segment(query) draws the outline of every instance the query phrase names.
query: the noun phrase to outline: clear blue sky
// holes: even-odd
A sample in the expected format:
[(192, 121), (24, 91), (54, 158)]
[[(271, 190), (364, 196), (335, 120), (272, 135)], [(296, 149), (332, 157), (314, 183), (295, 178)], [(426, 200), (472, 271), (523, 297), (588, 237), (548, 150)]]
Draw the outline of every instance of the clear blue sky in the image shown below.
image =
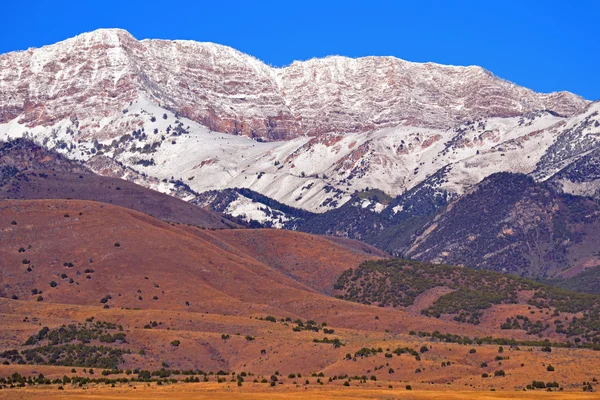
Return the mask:
[(104, 0), (100, 1), (19, 1), (9, 0), (3, 3), (0, 30), (0, 53), (48, 44), (100, 27), (121, 27), (139, 38), (189, 39), (214, 42), (231, 46), (273, 65), (286, 65), (295, 60), (337, 54), (355, 57), (370, 55), (393, 55), (409, 61), (432, 62), (457, 65), (481, 65), (501, 77), (541, 92), (568, 90), (592, 100), (600, 99), (600, 1), (582, 0), (533, 0), (395, 1), (311, 0), (289, 1), (232, 0), (145, 2)]

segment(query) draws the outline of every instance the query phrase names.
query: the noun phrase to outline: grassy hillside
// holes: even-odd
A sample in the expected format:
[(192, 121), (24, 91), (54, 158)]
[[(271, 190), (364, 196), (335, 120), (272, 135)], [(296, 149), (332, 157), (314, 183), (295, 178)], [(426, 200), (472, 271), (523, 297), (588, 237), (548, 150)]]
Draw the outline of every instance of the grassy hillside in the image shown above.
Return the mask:
[[(349, 269), (342, 274), (335, 286), (340, 298), (365, 304), (371, 304), (383, 307), (408, 307), (413, 305), (418, 297), (435, 288), (442, 287), (449, 289), (447, 293), (441, 294), (429, 305), (421, 310), (422, 315), (438, 318), (447, 316), (458, 322), (479, 325), (486, 316), (486, 312), (495, 306), (504, 305), (527, 305), (530, 312), (525, 314), (506, 314), (506, 320), (499, 327), (504, 330), (523, 330), (532, 335), (541, 337), (552, 333), (563, 335), (565, 339), (580, 344), (587, 344), (600, 349), (600, 296), (572, 292), (538, 283), (530, 280), (494, 272), (397, 259), (365, 262), (356, 269)], [(542, 321), (535, 317), (536, 311), (551, 316), (551, 321)]]
[[(386, 391), (376, 396), (397, 396), (409, 390), (472, 390), (537, 391), (546, 389), (581, 392), (583, 386), (596, 390), (590, 365), (597, 365), (600, 352), (587, 348), (567, 348), (568, 333), (543, 331), (532, 337), (524, 329), (503, 329), (507, 316), (528, 315), (534, 327), (539, 318), (573, 318), (570, 312), (560, 312), (560, 317), (547, 316), (545, 305), (531, 306), (536, 315), (527, 314), (527, 306), (517, 294), (517, 304), (494, 304), (483, 312), (478, 325), (418, 311), (434, 307), (435, 300), (457, 289), (434, 287), (435, 266), (422, 283), (417, 273), (409, 286), (431, 288), (406, 296), (415, 298), (411, 306), (394, 308), (359, 304), (325, 295), (341, 273), (350, 267), (356, 272), (378, 256), (375, 250), (357, 243), (286, 231), (237, 229), (210, 230), (162, 221), (132, 210), (103, 203), (74, 200), (0, 201), (0, 390), (9, 397), (45, 396), (45, 390), (89, 394), (101, 388), (103, 398), (122, 389), (166, 387), (177, 390), (248, 391), (285, 393), (292, 390), (321, 391), (323, 399), (340, 389), (342, 396), (353, 397), (346, 389)], [(476, 284), (478, 275), (462, 276), (448, 266), (447, 285)], [(503, 284), (509, 291), (510, 281), (496, 280), (493, 285)], [(522, 328), (526, 321), (516, 318)], [(508, 310), (494, 307), (521, 307)]]
[(70, 160), (56, 152), (47, 150), (25, 138), (4, 143), (0, 142), (0, 199), (76, 199), (96, 201), (120, 206), (145, 213), (163, 220), (217, 229), (237, 228), (241, 226), (238, 221), (234, 221), (220, 213), (202, 209), (178, 198), (146, 188), (126, 180), (96, 174), (75, 160)]

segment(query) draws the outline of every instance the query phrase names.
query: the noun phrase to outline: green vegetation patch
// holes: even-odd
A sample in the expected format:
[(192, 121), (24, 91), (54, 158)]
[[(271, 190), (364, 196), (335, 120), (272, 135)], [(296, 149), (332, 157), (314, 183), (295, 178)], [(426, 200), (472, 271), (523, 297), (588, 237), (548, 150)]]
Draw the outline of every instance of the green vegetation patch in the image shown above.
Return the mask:
[(91, 319), (83, 324), (64, 325), (54, 329), (44, 327), (37, 333), (29, 337), (23, 345), (26, 349), (20, 350), (8, 350), (0, 354), (0, 358), (7, 362), (19, 364), (52, 365), (114, 369), (120, 364), (124, 362), (123, 355), (132, 353), (129, 349), (102, 345), (91, 345), (92, 342), (120, 345), (128, 343), (122, 326), (107, 322), (95, 322)]
[[(520, 294), (526, 294), (528, 305), (542, 309), (554, 309), (555, 317), (561, 313), (578, 314), (577, 316), (557, 318), (554, 325), (555, 331), (574, 339), (575, 343), (584, 342), (600, 344), (600, 296), (573, 292), (539, 283), (535, 281), (496, 272), (399, 259), (365, 261), (356, 269), (349, 269), (342, 274), (334, 286), (338, 298), (370, 305), (376, 305), (382, 307), (407, 307), (413, 304), (417, 296), (435, 287), (448, 287), (452, 292), (442, 295), (428, 308), (421, 311), (424, 315), (437, 318), (444, 314), (454, 316), (454, 320), (464, 323), (479, 324), (484, 311), (497, 304), (518, 304)], [(521, 318), (510, 319), (502, 325), (502, 329), (522, 329), (531, 334), (539, 335), (551, 326)]]

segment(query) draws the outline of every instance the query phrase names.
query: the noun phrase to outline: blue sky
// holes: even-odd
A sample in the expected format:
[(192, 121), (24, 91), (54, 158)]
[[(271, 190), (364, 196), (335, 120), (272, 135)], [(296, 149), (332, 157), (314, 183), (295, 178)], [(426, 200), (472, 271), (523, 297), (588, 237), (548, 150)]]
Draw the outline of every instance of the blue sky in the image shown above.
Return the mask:
[(409, 61), (432, 62), (457, 65), (481, 65), (501, 77), (541, 92), (568, 90), (592, 100), (600, 99), (600, 1), (513, 0), (497, 1), (435, 1), (431, 0), (395, 1), (312, 0), (296, 1), (224, 1), (220, 0), (202, 1), (137, 2), (131, 1), (33, 1), (6, 1), (2, 8), (3, 19), (0, 28), (0, 53), (51, 44), (83, 32), (103, 27), (118, 27), (128, 30), (137, 38), (189, 39), (214, 42), (231, 46), (273, 65), (286, 65), (295, 60), (336, 54), (354, 57), (370, 55), (392, 55)]

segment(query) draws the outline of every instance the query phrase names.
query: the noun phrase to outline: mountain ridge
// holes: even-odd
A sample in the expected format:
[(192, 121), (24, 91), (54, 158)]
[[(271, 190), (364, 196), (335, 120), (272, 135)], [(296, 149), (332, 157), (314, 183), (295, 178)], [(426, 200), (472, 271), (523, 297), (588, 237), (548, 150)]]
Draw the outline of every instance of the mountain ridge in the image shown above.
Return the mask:
[[(101, 29), (76, 36), (53, 45), (0, 55), (0, 64), (6, 71), (0, 75), (4, 90), (0, 93), (11, 102), (0, 107), (0, 122), (6, 122), (17, 117), (27, 125), (50, 124), (73, 114), (67, 96), (75, 96), (80, 105), (75, 113), (81, 120), (102, 118), (121, 110), (142, 93), (169, 109), (217, 131), (274, 139), (287, 139), (302, 135), (318, 135), (330, 132), (361, 132), (394, 125), (449, 127), (457, 121), (475, 117), (515, 116), (527, 111), (549, 109), (563, 115), (573, 115), (588, 104), (586, 100), (566, 92), (539, 94), (499, 78), (480, 67), (443, 66), (435, 63), (413, 63), (389, 56), (353, 58), (337, 56), (295, 62), (285, 67), (272, 68), (256, 58), (229, 47), (208, 42), (156, 40), (151, 39), (137, 40), (127, 31), (119, 29)], [(115, 133), (105, 132), (89, 123), (84, 128), (92, 135), (109, 137)], [(63, 106), (46, 104), (49, 98)]]

